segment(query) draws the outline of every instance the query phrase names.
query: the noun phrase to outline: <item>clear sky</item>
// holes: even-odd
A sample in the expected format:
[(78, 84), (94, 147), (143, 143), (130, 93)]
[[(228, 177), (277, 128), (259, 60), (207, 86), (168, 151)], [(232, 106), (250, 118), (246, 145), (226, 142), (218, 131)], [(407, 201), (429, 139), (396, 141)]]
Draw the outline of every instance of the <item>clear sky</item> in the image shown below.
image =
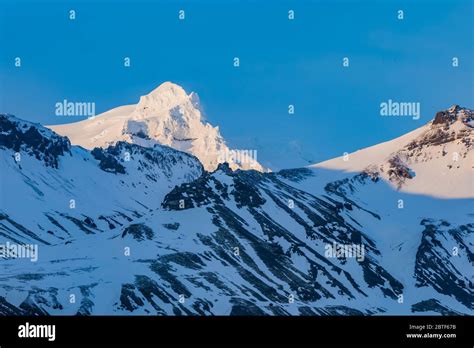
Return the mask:
[[(132, 1), (44, 1), (0, 0), (0, 112), (12, 113), (21, 118), (44, 124), (53, 124), (76, 121), (81, 118), (59, 118), (54, 115), (54, 104), (63, 100), (96, 102), (96, 114), (121, 105), (136, 103), (140, 96), (149, 92), (164, 81), (171, 81), (199, 94), (209, 122), (218, 126), (230, 147), (240, 149), (258, 149), (258, 161), (273, 169), (296, 167), (317, 162), (397, 137), (428, 122), (436, 112), (453, 104), (474, 108), (474, 23), (474, 4), (473, 0), (347, 1), (248, 1), (242, 0)], [(380, 103), (389, 100), (421, 103), (421, 117), (418, 121), (408, 117), (380, 117)], [(131, 57), (131, 68), (123, 68), (123, 57)], [(233, 68), (233, 57), (240, 57), (241, 67)], [(178, 20), (179, 9), (185, 9), (186, 20)], [(288, 115), (288, 104), (295, 104), (295, 115)], [(21, 57), (22, 68), (15, 68), (15, 57)], [(76, 10), (76, 19), (71, 21), (68, 14), (71, 9)], [(459, 57), (459, 67), (452, 67), (452, 57)], [(348, 69), (342, 66), (343, 56), (350, 59)], [(295, 10), (295, 20), (288, 20), (289, 9)], [(397, 19), (399, 9), (404, 10), (404, 20)]]

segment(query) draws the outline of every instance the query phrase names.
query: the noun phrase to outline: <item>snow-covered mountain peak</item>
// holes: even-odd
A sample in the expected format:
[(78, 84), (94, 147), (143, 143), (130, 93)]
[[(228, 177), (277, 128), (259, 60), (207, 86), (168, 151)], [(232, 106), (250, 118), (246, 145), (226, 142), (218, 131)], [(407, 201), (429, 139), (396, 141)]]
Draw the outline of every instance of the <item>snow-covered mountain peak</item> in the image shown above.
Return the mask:
[(196, 93), (192, 92), (187, 94), (185, 90), (180, 86), (170, 82), (165, 82), (148, 94), (140, 97), (138, 104), (136, 104), (134, 112), (131, 115), (130, 119), (134, 120), (153, 119), (155, 123), (167, 122), (176, 124), (168, 124), (169, 127), (186, 127), (195, 126), (199, 127), (201, 123), (206, 124), (202, 115), (202, 110), (199, 99)]
[(472, 163), (474, 163), (474, 111), (454, 104), (449, 109), (437, 112), (434, 118), (427, 124), (398, 138), (363, 149), (350, 154), (326, 161), (312, 166), (313, 167), (349, 172), (372, 172), (385, 179), (398, 189), (409, 192), (447, 198), (464, 198), (473, 197), (473, 192), (464, 188), (473, 186), (472, 173)]
[(148, 94), (149, 97), (156, 96), (171, 95), (177, 97), (185, 97), (188, 95), (187, 94), (183, 88), (179, 85), (169, 81), (166, 81), (160, 85)]
[(437, 112), (433, 119), (425, 128), (421, 134), (406, 145), (406, 149), (418, 152), (426, 148), (436, 146), (447, 146), (450, 144), (457, 144), (459, 152), (464, 152), (470, 150), (473, 143), (474, 111), (457, 105), (453, 105), (449, 109)]
[(171, 82), (165, 82), (152, 91), (148, 94), (140, 97), (140, 99), (136, 107), (136, 112), (141, 115), (145, 116), (145, 117), (164, 110), (170, 110), (180, 105), (190, 103), (192, 107), (195, 107), (193, 100), (192, 93), (188, 95), (184, 89), (180, 86)]
[(471, 128), (474, 128), (474, 111), (460, 106), (455, 104), (448, 109), (443, 111), (439, 111), (435, 116), (431, 123), (432, 127), (439, 127), (441, 126), (448, 127), (457, 122), (463, 123), (465, 125)]
[(165, 82), (146, 95), (142, 96), (137, 104), (113, 109), (90, 119), (70, 124), (50, 126), (57, 133), (68, 137), (72, 143), (91, 149), (98, 147), (105, 148), (119, 141), (123, 141), (147, 147), (152, 147), (156, 144), (165, 145), (196, 156), (201, 162), (206, 170), (211, 171), (215, 170), (219, 163), (228, 162), (232, 169), (252, 169), (260, 171), (264, 170), (254, 157), (247, 160), (248, 156), (236, 156), (233, 150), (229, 149), (218, 128), (205, 121), (198, 96), (195, 92), (188, 93), (180, 86), (170, 82)]

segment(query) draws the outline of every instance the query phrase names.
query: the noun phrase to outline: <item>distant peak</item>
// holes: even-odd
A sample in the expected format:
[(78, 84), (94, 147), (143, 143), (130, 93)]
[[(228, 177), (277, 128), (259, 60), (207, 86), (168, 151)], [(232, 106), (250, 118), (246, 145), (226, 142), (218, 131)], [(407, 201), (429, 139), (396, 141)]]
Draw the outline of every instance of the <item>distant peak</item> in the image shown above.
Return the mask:
[(186, 97), (187, 95), (186, 91), (180, 86), (174, 83), (168, 81), (163, 83), (156, 88), (147, 95), (148, 96), (158, 96), (163, 95), (181, 97)]
[(197, 99), (194, 93), (187, 94), (185, 90), (180, 86), (171, 82), (165, 82), (149, 93), (141, 97), (137, 107), (140, 113), (152, 114), (158, 110), (170, 110), (179, 105), (182, 105), (190, 102), (194, 107), (199, 107), (196, 104)]
[(444, 125), (448, 126), (458, 120), (466, 124), (474, 118), (474, 111), (460, 106), (455, 104), (446, 110), (437, 112), (432, 122), (432, 125)]
[(451, 106), (447, 111), (452, 113), (456, 112), (461, 109), (462, 109), (459, 105), (455, 104)]

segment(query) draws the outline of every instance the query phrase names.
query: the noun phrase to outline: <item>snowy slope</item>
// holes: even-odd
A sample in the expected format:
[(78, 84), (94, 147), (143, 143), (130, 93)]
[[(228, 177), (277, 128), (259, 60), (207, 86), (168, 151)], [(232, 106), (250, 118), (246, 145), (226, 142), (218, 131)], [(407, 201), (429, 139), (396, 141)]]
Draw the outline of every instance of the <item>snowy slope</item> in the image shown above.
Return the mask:
[(348, 172), (358, 172), (367, 171), (375, 173), (402, 191), (448, 198), (463, 198), (474, 197), (474, 153), (473, 149), (474, 143), (474, 111), (454, 105), (447, 110), (439, 112), (431, 122), (417, 129), (396, 139), (357, 151), (347, 157), (343, 156), (311, 166), (315, 168), (323, 168)]
[[(213, 173), (205, 172), (196, 157), (159, 145), (148, 147), (122, 142), (104, 149), (97, 148), (92, 151), (70, 145), (69, 141), (40, 126), (3, 115), (0, 119), (0, 161), (1, 165), (0, 242), (34, 243), (39, 245), (39, 261), (3, 259), (0, 274), (0, 314), (35, 315), (115, 314), (136, 315), (289, 315), (472, 314), (474, 310), (473, 271), (474, 239), (473, 198), (444, 199), (397, 190), (391, 181), (375, 171), (354, 172), (317, 167), (286, 170), (276, 173), (263, 173), (256, 171), (232, 171), (223, 163)], [(346, 257), (327, 257), (325, 247), (334, 243), (363, 245), (365, 252), (363, 260)], [(422, 142), (428, 138), (416, 136), (406, 144), (418, 140), (414, 155), (437, 144)], [(71, 196), (76, 202), (75, 209), (70, 208)], [(17, 153), (21, 153), (21, 161), (14, 160)], [(451, 115), (445, 117), (451, 127)], [(429, 179), (430, 172), (422, 172)]]
[(204, 120), (198, 96), (194, 93), (187, 94), (182, 87), (170, 82), (165, 82), (148, 94), (141, 97), (137, 104), (119, 107), (86, 120), (70, 124), (49, 126), (54, 131), (69, 138), (73, 144), (80, 145), (89, 149), (96, 147), (106, 147), (119, 141), (124, 141), (145, 146), (152, 146), (158, 143), (195, 155), (201, 162), (207, 170), (215, 170), (224, 157), (233, 168), (263, 170), (260, 164), (251, 157), (240, 162), (238, 156), (231, 157), (231, 153), (220, 133), (218, 127), (214, 127)]
[[(25, 241), (30, 237), (50, 244), (76, 237), (68, 231), (78, 229), (88, 233), (95, 233), (94, 229), (101, 231), (120, 225), (146, 213), (163, 198), (166, 193), (176, 185), (193, 180), (201, 175), (204, 170), (196, 157), (159, 145), (151, 149), (121, 142), (105, 150), (97, 149), (91, 152), (79, 147), (71, 146), (68, 140), (43, 127), (22, 121), (12, 116), (0, 115), (0, 156), (2, 165), (0, 207), (3, 217), (1, 224), (7, 231), (18, 230), (14, 235), (14, 240)], [(21, 155), (18, 161), (14, 159), (17, 152)], [(25, 141), (32, 141), (32, 149)], [(21, 227), (14, 227), (15, 223), (19, 223)]]

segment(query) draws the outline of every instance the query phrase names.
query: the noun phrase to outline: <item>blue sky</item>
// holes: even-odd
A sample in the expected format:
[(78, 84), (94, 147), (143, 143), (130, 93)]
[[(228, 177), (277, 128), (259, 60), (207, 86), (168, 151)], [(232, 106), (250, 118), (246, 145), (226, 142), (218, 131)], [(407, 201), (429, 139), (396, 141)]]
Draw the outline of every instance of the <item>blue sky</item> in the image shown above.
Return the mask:
[[(172, 81), (200, 95), (208, 121), (218, 126), (231, 147), (239, 149), (257, 149), (259, 162), (274, 169), (297, 167), (334, 157), (399, 136), (428, 122), (436, 112), (453, 104), (474, 107), (473, 34), (474, 6), (472, 0), (392, 1), (231, 1), (188, 0), (184, 1), (49, 1), (0, 0), (0, 111), (43, 124), (54, 124), (81, 120), (54, 117), (54, 104), (62, 100), (95, 102), (97, 113), (122, 105), (133, 103), (164, 81)], [(421, 118), (416, 121), (410, 118), (380, 117), (379, 104), (389, 100), (421, 103)], [(14, 68), (14, 57), (22, 57), (22, 68)], [(350, 68), (342, 68), (342, 57), (350, 57)], [(130, 57), (132, 66), (127, 69), (123, 67), (123, 57)], [(70, 9), (76, 10), (76, 20), (70, 21), (67, 14)], [(295, 10), (295, 20), (289, 21), (286, 15), (289, 9)], [(241, 59), (241, 66), (237, 69), (232, 66), (235, 55)], [(186, 10), (186, 20), (178, 20), (179, 9)], [(459, 57), (459, 68), (451, 67), (452, 57)], [(288, 115), (288, 104), (295, 104), (295, 115)], [(398, 9), (404, 10), (404, 20), (397, 20)]]

